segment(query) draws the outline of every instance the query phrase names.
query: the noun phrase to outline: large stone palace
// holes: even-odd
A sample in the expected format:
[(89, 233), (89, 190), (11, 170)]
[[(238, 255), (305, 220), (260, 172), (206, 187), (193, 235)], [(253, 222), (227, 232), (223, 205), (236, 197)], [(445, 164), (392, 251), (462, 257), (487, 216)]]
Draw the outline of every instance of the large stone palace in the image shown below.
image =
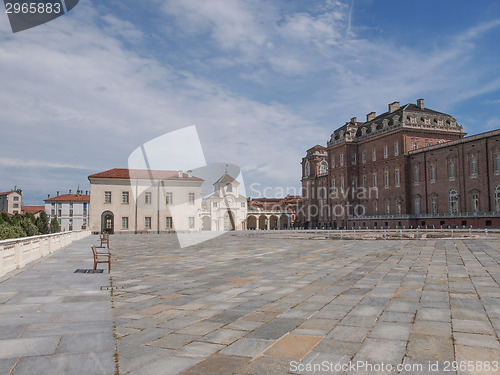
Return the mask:
[(299, 219), (300, 224), (309, 228), (364, 228), (433, 226), (438, 227), (500, 227), (500, 129), (468, 137), (454, 117), (425, 107), (423, 99), (419, 99), (416, 104), (409, 103), (401, 107), (399, 102), (389, 103), (387, 112), (377, 116), (375, 112), (367, 114), (365, 123), (354, 118), (333, 132), (326, 147), (318, 145), (307, 150), (307, 154), (302, 160), (302, 182), (304, 205)]

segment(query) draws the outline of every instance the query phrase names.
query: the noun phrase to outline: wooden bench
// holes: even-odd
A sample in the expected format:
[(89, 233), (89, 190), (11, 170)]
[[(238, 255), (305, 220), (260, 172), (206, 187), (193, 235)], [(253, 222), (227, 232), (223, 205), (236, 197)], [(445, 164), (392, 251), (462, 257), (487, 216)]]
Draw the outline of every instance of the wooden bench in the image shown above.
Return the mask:
[(100, 233), (100, 248), (104, 248), (103, 244), (105, 244), (108, 249), (109, 249), (109, 236), (108, 232), (104, 231), (101, 235)]
[(92, 245), (91, 247), (93, 254), (94, 262), (93, 271), (94, 274), (96, 270), (98, 263), (108, 263), (108, 273), (110, 273), (111, 267), (111, 253), (107, 252), (102, 253), (97, 251), (96, 245)]

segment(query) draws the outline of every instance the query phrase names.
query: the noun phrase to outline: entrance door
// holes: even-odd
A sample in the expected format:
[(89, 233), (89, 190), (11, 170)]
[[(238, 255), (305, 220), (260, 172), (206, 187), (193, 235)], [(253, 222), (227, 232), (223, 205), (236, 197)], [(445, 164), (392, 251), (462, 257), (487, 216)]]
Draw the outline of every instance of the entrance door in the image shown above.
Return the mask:
[(106, 211), (102, 213), (101, 218), (101, 232), (107, 231), (110, 235), (114, 233), (114, 215), (111, 211)]

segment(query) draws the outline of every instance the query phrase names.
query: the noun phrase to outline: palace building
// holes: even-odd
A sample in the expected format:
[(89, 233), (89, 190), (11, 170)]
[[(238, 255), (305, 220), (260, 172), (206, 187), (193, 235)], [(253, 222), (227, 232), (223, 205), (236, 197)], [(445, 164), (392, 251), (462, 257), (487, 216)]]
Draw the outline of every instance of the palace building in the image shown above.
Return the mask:
[(303, 206), (298, 220), (305, 228), (373, 228), (430, 226), (441, 227), (500, 227), (500, 129), (467, 137), (462, 126), (450, 115), (426, 108), (423, 99), (419, 99), (416, 104), (407, 104), (401, 107), (399, 101), (389, 104), (387, 112), (377, 116), (374, 111), (368, 114), (364, 123), (354, 118), (333, 132), (326, 146), (317, 145), (309, 149), (302, 161)]

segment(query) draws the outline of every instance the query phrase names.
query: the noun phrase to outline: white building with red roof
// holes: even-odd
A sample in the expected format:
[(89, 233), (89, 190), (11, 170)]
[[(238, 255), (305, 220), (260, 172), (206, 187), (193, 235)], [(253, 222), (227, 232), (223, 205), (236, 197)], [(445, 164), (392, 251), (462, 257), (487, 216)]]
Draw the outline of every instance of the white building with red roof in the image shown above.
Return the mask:
[(157, 170), (123, 169), (117, 168), (89, 175), (92, 210), (90, 216), (90, 228), (93, 233), (99, 233), (105, 231), (112, 233), (175, 232), (188, 232), (201, 230), (201, 221), (200, 217), (203, 179), (193, 176), (190, 170), (186, 173), (179, 171)]
[(83, 230), (88, 228), (90, 213), (90, 196), (87, 191), (84, 195), (82, 191), (78, 190), (75, 195), (70, 189), (68, 194), (60, 195), (58, 191), (56, 196), (52, 197), (48, 196), (45, 200), (45, 211), (50, 220), (57, 218), (62, 231)]

